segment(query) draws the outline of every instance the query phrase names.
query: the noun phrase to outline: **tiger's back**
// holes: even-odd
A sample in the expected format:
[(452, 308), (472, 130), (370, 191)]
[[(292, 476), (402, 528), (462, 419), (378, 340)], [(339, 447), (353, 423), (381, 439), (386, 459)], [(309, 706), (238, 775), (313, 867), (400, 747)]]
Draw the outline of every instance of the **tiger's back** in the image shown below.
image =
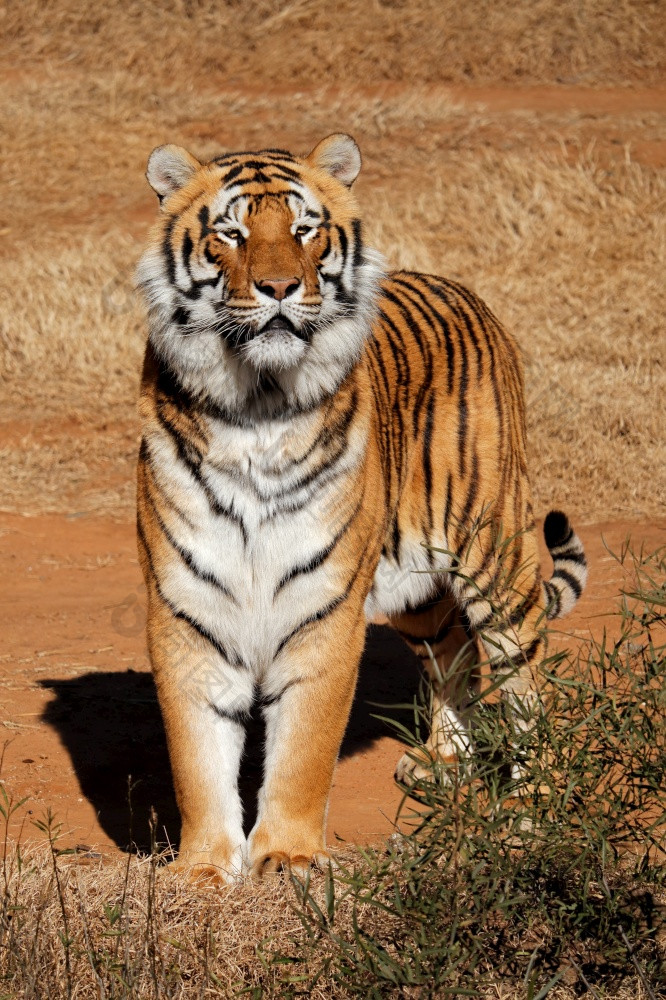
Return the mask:
[[(477, 567), (468, 564), (475, 551), (483, 547), (492, 527), (511, 535), (518, 533), (516, 560), (533, 557), (530, 545), (534, 525), (526, 463), (522, 368), (516, 344), (479, 298), (459, 285), (431, 275), (397, 272), (384, 281), (373, 337), (368, 346), (366, 365), (379, 422), (376, 436), (384, 470), (385, 504), (391, 515), (384, 551), (384, 576), (405, 564), (404, 549), (410, 548), (414, 569), (432, 569), (437, 560), (432, 547), (449, 550), (461, 574)], [(379, 608), (386, 613), (402, 609), (397, 599), (378, 599)], [(429, 590), (429, 580), (420, 578), (421, 590)]]

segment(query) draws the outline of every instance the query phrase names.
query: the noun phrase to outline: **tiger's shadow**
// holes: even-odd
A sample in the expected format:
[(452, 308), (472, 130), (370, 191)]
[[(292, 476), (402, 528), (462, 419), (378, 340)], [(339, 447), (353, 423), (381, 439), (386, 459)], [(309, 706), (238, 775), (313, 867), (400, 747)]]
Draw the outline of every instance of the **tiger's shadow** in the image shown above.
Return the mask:
[[(123, 672), (95, 672), (69, 679), (45, 679), (40, 684), (56, 696), (45, 708), (42, 718), (57, 731), (71, 758), (83, 793), (95, 808), (102, 828), (109, 838), (124, 850), (131, 846), (142, 851), (150, 849), (149, 816), (152, 807), (158, 816), (157, 839), (160, 844), (178, 846), (179, 818), (169, 769), (166, 742), (152, 675), (130, 670)], [(383, 715), (413, 729), (413, 711), (392, 706), (411, 704), (419, 687), (419, 662), (393, 629), (386, 626), (370, 626), (356, 693), (340, 756), (349, 757), (371, 745), (382, 736), (396, 733), (389, 724), (374, 716)], [(264, 733), (260, 717), (251, 718), (241, 774), (241, 793), (245, 808), (245, 829), (250, 830), (256, 817), (256, 796), (262, 777)]]

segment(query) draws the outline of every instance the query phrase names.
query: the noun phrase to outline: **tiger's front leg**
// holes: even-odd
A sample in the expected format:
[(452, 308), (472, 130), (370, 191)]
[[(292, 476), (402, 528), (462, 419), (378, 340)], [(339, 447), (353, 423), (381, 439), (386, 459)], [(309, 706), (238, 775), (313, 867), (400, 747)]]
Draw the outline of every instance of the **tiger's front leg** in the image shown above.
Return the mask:
[(328, 801), (334, 769), (350, 711), (365, 634), (365, 621), (361, 608), (347, 603), (335, 610), (331, 619), (309, 626), (304, 636), (295, 636), (277, 658), (264, 686), (264, 714), (266, 725), (265, 778), (259, 797), (257, 822), (248, 839), (249, 870), (256, 878), (285, 868), (303, 876), (311, 863), (323, 866), (329, 859), (325, 842), (325, 825)]
[(244, 722), (254, 699), (254, 681), (250, 671), (230, 664), (182, 617), (175, 616), (156, 592), (149, 596), (148, 639), (153, 670), (166, 732), (176, 797), (182, 821), (179, 854), (172, 867), (193, 877), (228, 883), (239, 877), (244, 867), (246, 842), (242, 820), (242, 807), (238, 786), (238, 775), (245, 737)]

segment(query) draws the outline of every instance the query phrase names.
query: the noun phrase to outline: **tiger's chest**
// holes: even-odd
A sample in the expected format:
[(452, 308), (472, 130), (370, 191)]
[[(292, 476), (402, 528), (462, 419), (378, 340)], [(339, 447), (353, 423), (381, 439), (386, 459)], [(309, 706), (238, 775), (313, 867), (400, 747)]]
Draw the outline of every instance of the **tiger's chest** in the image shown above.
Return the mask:
[(150, 461), (162, 494), (170, 503), (159, 508), (169, 542), (169, 557), (162, 562), (161, 583), (165, 598), (190, 616), (259, 676), (272, 664), (283, 638), (338, 595), (344, 573), (331, 546), (339, 529), (339, 508), (349, 482), (357, 473), (363, 443), (352, 439), (333, 461), (316, 444), (318, 431), (305, 421), (295, 428), (277, 422), (258, 429), (220, 426), (210, 421), (207, 452), (196, 465), (183, 461), (168, 434), (156, 432), (149, 439)]

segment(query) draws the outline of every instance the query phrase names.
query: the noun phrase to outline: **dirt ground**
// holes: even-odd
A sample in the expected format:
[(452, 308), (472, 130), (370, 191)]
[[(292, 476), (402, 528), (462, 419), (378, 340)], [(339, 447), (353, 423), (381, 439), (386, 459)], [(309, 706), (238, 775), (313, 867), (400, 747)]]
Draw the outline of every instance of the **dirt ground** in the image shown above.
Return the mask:
[[(62, 826), (61, 847), (83, 845), (106, 854), (127, 845), (131, 835), (142, 848), (147, 845), (147, 816), (151, 804), (159, 814), (161, 840), (177, 843), (178, 823), (171, 787), (164, 736), (144, 644), (144, 595), (136, 553), (133, 523), (71, 512), (61, 515), (28, 516), (1, 514), (0, 578), (5, 582), (4, 644), (0, 660), (0, 693), (5, 746), (2, 779), (15, 799), (30, 797), (12, 829), (24, 822), (24, 838), (37, 836), (30, 823), (51, 807)], [(335, 777), (328, 822), (328, 843), (377, 841), (391, 833), (401, 796), (391, 777), (402, 750), (387, 724), (372, 717), (384, 713), (409, 724), (409, 712), (373, 706), (411, 703), (416, 692), (418, 671), (408, 651), (388, 626), (371, 626), (354, 708)], [(564, 646), (614, 624), (608, 615), (617, 606), (620, 589), (630, 583), (625, 570), (613, 557), (630, 535), (636, 550), (643, 544), (650, 551), (666, 543), (666, 518), (648, 523), (614, 522), (577, 525), (590, 559), (590, 583), (574, 614), (559, 625), (552, 642)], [(252, 732), (243, 786), (249, 813), (260, 770), (260, 731)], [(134, 783), (132, 817), (128, 805), (128, 775)]]

